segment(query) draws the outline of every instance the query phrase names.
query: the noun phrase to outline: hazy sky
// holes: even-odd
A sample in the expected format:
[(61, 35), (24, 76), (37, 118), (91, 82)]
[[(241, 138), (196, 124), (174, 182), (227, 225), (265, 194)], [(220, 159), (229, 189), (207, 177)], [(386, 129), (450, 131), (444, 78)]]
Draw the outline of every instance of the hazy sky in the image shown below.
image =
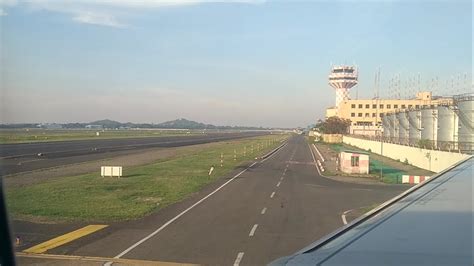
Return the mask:
[[(44, 0), (18, 1), (0, 0), (1, 60), (1, 122), (85, 122), (107, 118), (125, 122), (161, 122), (182, 117), (202, 122), (223, 125), (278, 126), (284, 127), (305, 126), (323, 117), (325, 108), (334, 104), (334, 91), (326, 84), (330, 64), (358, 64), (360, 75), (358, 90), (358, 98), (374, 96), (374, 73), (380, 65), (382, 77), (382, 95), (392, 95), (386, 84), (395, 75), (399, 73), (403, 80), (421, 75), (423, 90), (435, 76), (440, 80), (435, 91), (448, 95), (454, 74), (456, 92), (464, 91), (471, 82), (472, 68), (472, 1), (369, 1), (365, 2), (347, 1), (230, 1), (212, 2), (199, 0), (141, 1), (124, 0), (106, 1), (81, 0), (75, 1)], [(464, 74), (470, 80), (464, 83)], [(409, 94), (407, 88), (401, 94)]]

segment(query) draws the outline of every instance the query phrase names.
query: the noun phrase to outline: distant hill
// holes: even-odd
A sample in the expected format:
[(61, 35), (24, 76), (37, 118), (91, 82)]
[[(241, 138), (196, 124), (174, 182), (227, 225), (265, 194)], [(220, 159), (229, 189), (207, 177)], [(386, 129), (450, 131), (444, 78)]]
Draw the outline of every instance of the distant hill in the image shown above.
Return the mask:
[(120, 122), (107, 119), (103, 119), (105, 120), (100, 120), (88, 123), (91, 125), (100, 125), (104, 127), (105, 128), (118, 128), (123, 126), (124, 124)]
[(188, 120), (184, 118), (180, 118), (175, 120), (163, 122), (158, 124), (142, 123), (132, 123), (130, 122), (124, 123), (108, 119), (99, 120), (87, 123), (83, 123), (45, 124), (36, 123), (26, 124), (0, 124), (0, 128), (53, 128), (52, 125), (56, 128), (76, 129), (85, 128), (89, 125), (99, 125), (106, 129), (127, 128), (145, 128), (168, 129), (222, 129), (245, 130), (267, 129), (269, 128), (257, 127), (231, 126), (217, 126), (210, 124), (206, 124), (194, 121)]
[(183, 129), (205, 129), (216, 128), (216, 126), (208, 124), (201, 123), (194, 121), (189, 120), (183, 118), (170, 121), (165, 122), (155, 125), (158, 128), (164, 128)]

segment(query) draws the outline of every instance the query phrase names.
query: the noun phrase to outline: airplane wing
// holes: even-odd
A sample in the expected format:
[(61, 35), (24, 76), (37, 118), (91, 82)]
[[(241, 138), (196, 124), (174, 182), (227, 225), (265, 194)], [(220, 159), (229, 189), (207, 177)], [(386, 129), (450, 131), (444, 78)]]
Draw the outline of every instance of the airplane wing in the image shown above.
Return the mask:
[(473, 168), (474, 156), (446, 170), (429, 180), (412, 188), (347, 225), (292, 255), (274, 261), (269, 265), (379, 265), (474, 265), (473, 233), (474, 229), (473, 194), (474, 187), (473, 176)]

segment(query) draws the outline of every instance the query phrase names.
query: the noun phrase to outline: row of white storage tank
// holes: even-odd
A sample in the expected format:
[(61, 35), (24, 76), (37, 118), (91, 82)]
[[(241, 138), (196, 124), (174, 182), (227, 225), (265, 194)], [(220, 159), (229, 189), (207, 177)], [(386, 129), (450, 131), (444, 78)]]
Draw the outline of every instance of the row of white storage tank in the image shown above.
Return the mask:
[(459, 150), (473, 153), (474, 145), (474, 94), (465, 94), (453, 97), (453, 105), (442, 106), (442, 105), (433, 108), (410, 110), (394, 113), (388, 113), (382, 118), (383, 134), (385, 140), (396, 143), (413, 146), (424, 146), (428, 148), (433, 148), (447, 150)]

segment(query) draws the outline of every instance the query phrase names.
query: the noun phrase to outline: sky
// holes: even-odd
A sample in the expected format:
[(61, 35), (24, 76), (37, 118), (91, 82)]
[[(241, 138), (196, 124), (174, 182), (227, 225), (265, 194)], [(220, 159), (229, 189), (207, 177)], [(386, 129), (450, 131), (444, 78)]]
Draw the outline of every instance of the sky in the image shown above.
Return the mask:
[[(380, 96), (391, 97), (395, 93), (389, 82), (396, 76), (400, 76), (402, 86), (400, 94), (404, 97), (413, 96), (416, 90), (433, 90), (436, 94), (447, 95), (470, 91), (472, 72), (472, 1), (276, 1), (252, 0), (214, 1), (193, 0), (155, 1), (32, 0), (28, 1), (0, 0), (0, 123), (38, 122), (88, 122), (106, 118), (126, 122), (156, 123), (181, 118), (219, 125), (235, 125), (277, 127), (307, 126), (324, 117), (326, 108), (334, 105), (335, 93), (328, 83), (328, 75), (332, 64), (356, 64), (359, 70), (359, 83), (351, 92), (352, 98), (373, 98), (375, 72), (381, 70)], [(420, 83), (414, 82), (420, 75)]]

